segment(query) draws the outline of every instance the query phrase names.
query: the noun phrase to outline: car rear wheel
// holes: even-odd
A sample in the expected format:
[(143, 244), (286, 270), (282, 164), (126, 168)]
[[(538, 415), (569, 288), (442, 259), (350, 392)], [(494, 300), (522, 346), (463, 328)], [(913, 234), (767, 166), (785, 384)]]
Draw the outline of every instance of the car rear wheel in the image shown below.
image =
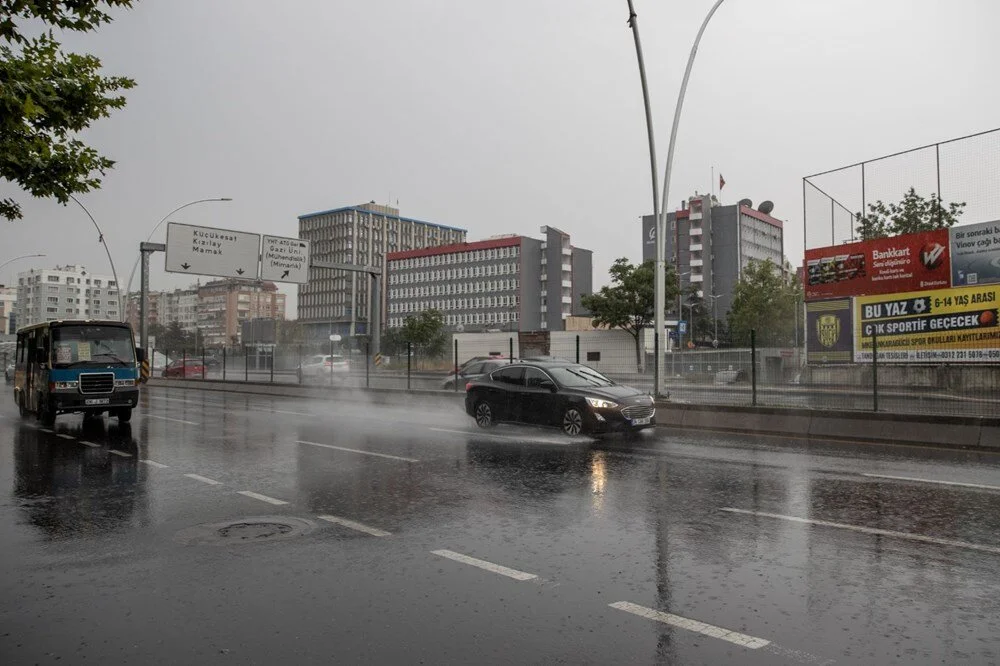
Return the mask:
[(477, 404), (475, 408), (475, 419), (478, 426), (485, 429), (490, 428), (496, 425), (491, 405), (487, 401), (482, 401)]
[(570, 407), (565, 411), (562, 422), (562, 429), (565, 434), (571, 436), (578, 436), (583, 430), (583, 415), (577, 407)]

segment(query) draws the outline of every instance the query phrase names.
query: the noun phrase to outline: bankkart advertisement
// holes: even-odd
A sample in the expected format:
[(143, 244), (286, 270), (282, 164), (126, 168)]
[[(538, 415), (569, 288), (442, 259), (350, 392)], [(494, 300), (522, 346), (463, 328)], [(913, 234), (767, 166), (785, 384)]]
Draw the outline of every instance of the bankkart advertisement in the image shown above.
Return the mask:
[(1000, 304), (1000, 284), (854, 298), (855, 346), (855, 361), (872, 362), (872, 337), (877, 336), (878, 358), (880, 362), (949, 363), (1000, 363), (1000, 326), (997, 321)]

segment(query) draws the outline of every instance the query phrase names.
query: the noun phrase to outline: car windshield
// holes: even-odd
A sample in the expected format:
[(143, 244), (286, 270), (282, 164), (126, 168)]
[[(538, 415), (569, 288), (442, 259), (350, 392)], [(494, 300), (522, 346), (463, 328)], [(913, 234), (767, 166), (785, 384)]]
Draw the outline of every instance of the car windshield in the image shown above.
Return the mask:
[(574, 388), (612, 386), (614, 382), (593, 369), (586, 366), (578, 365), (568, 366), (546, 368), (550, 375), (561, 385), (565, 387)]
[(131, 333), (127, 328), (115, 326), (80, 325), (52, 327), (52, 346), (54, 367), (61, 368), (90, 364), (109, 365), (107, 364), (130, 365), (135, 363), (134, 351)]

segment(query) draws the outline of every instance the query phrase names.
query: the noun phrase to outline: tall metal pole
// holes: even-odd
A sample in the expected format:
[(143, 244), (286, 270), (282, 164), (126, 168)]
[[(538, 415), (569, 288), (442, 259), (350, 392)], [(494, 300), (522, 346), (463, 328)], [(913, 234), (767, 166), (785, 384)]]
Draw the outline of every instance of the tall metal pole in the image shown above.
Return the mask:
[[(658, 245), (662, 241), (665, 225), (673, 158), (678, 127), (684, 99), (693, 64), (701, 38), (710, 20), (724, 0), (717, 0), (710, 10), (702, 23), (690, 52), (678, 97), (668, 147), (668, 152), (662, 190), (662, 203), (657, 224)], [(655, 319), (658, 325), (664, 319), (665, 303), (665, 292), (661, 286), (655, 297)], [(664, 259), (657, 259), (657, 284), (662, 283), (665, 279)], [(679, 246), (675, 242), (675, 266), (679, 268)], [(656, 386), (656, 393), (660, 394), (660, 386)], [(678, 319), (683, 315), (679, 308)], [(678, 276), (678, 287), (681, 281)]]
[[(637, 17), (633, 0), (627, 0), (629, 11), (628, 23), (633, 33), (644, 103), (650, 159), (654, 221), (656, 229), (656, 253), (654, 287), (655, 294), (654, 299), (657, 304), (663, 302), (665, 297), (665, 235), (664, 231), (665, 225), (661, 215), (658, 193), (658, 178), (654, 131), (648, 87)], [(654, 395), (659, 395), (663, 368), (663, 355), (655, 350), (654, 369)], [(663, 333), (665, 329), (665, 320), (663, 308), (655, 309), (654, 324), (655, 336)]]
[(140, 323), (140, 346), (143, 350), (148, 348), (148, 316), (149, 280), (149, 252), (140, 249), (141, 266), (140, 285), (140, 311), (139, 315)]
[(124, 304), (121, 285), (118, 279), (117, 274), (109, 248), (103, 233), (96, 220), (85, 206), (73, 195), (69, 193), (68, 197), (81, 207), (90, 219), (98, 232), (99, 236), (98, 240), (104, 246), (118, 292), (118, 300), (119, 320), (124, 320)]

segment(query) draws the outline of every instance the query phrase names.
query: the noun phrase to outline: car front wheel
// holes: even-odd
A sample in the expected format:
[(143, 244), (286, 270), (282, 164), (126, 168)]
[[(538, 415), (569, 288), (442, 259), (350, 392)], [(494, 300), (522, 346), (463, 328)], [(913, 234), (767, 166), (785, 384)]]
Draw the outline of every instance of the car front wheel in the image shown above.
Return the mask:
[(578, 436), (583, 430), (583, 415), (579, 409), (575, 407), (569, 407), (564, 414), (562, 422), (562, 429), (565, 434), (571, 436)]
[(485, 429), (490, 428), (496, 425), (491, 405), (487, 402), (484, 401), (477, 404), (475, 410), (475, 419), (478, 426)]

